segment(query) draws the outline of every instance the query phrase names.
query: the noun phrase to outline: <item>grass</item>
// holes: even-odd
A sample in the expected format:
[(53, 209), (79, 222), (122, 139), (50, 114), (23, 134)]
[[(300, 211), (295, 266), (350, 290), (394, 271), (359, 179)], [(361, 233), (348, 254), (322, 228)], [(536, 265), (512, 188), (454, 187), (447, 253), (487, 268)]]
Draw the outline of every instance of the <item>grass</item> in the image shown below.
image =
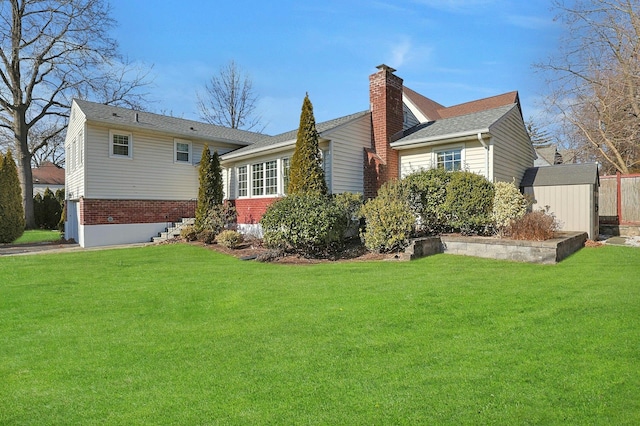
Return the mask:
[(61, 235), (60, 231), (56, 230), (26, 230), (23, 235), (13, 242), (13, 244), (27, 244), (43, 242), (49, 242), (58, 241), (61, 239)]
[(445, 255), (438, 255), (407, 263), (374, 262), (289, 266), (244, 262), (193, 246), (172, 245), (129, 249), (0, 258), (0, 424), (546, 424), (637, 424), (640, 413), (640, 249), (617, 247), (586, 248), (557, 265), (542, 266)]

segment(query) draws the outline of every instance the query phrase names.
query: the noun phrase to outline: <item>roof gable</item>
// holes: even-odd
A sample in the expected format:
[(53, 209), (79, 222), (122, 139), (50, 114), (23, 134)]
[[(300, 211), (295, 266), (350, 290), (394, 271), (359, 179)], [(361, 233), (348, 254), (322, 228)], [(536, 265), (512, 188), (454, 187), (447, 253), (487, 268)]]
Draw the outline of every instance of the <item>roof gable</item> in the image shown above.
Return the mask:
[(85, 115), (88, 121), (101, 123), (107, 125), (167, 133), (182, 137), (219, 141), (244, 146), (255, 142), (265, 137), (263, 134), (204, 123), (196, 121), (173, 117), (152, 113), (96, 103), (83, 100), (75, 99), (74, 101)]
[[(221, 156), (223, 160), (242, 156), (266, 150), (278, 146), (295, 145), (298, 129), (296, 129), (274, 136), (266, 136), (253, 144), (239, 149)], [(369, 110), (356, 113), (316, 124), (316, 129), (321, 137), (341, 126), (359, 118), (369, 115)]]
[(442, 118), (438, 111), (447, 108), (442, 105), (412, 90), (407, 87), (403, 87), (403, 94), (430, 120), (436, 120)]
[(443, 108), (438, 111), (440, 118), (449, 118), (462, 115), (470, 114), (486, 110), (515, 104), (519, 105), (519, 96), (517, 90), (503, 94), (494, 96)]
[(392, 147), (396, 147), (416, 143), (440, 140), (450, 138), (471, 135), (480, 132), (487, 132), (493, 124), (498, 121), (516, 106), (513, 104), (491, 109), (454, 117), (442, 119), (418, 125), (404, 132), (402, 136), (391, 144)]

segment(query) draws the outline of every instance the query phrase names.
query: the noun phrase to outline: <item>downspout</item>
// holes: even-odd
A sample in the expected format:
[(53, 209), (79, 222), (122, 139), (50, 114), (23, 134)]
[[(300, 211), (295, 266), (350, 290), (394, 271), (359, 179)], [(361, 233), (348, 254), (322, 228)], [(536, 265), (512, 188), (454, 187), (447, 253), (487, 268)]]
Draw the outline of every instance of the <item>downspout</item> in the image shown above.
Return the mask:
[(489, 145), (486, 144), (482, 137), (482, 133), (479, 132), (477, 135), (478, 140), (484, 148), (485, 150), (485, 177), (489, 180), (490, 180), (489, 167)]

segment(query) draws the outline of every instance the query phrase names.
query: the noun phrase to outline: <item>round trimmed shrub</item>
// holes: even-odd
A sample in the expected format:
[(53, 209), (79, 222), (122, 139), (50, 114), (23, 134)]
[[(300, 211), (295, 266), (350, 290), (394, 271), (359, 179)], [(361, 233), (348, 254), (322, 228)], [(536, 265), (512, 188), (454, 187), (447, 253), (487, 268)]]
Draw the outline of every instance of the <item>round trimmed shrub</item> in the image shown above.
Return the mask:
[(464, 234), (473, 234), (486, 232), (492, 221), (492, 212), (494, 193), (494, 185), (483, 176), (471, 172), (463, 171), (451, 172), (451, 179), (447, 188), (446, 198), (443, 208), (448, 219), (448, 223), (455, 229), (459, 230)]
[(361, 237), (368, 250), (380, 252), (389, 252), (403, 250), (408, 244), (416, 222), (416, 218), (407, 197), (407, 192), (400, 181), (394, 180), (386, 183), (381, 187), (376, 198), (370, 200), (363, 206), (362, 211), (366, 225)]
[(241, 234), (236, 231), (232, 230), (224, 230), (216, 237), (216, 241), (221, 245), (228, 248), (235, 248), (245, 240)]
[(443, 206), (446, 200), (447, 188), (451, 179), (452, 173), (442, 168), (433, 168), (435, 169), (421, 170), (413, 173), (405, 177), (402, 181), (408, 192), (409, 202), (419, 219), (418, 227), (422, 231), (428, 233), (436, 233), (441, 232), (447, 228), (447, 217)]
[(289, 249), (307, 255), (319, 255), (328, 253), (340, 246), (346, 227), (346, 222), (344, 210), (333, 202), (331, 198), (324, 195), (312, 193), (303, 193), (299, 194), (292, 194), (271, 204), (260, 221), (263, 231), (263, 241), (267, 247), (274, 248)]

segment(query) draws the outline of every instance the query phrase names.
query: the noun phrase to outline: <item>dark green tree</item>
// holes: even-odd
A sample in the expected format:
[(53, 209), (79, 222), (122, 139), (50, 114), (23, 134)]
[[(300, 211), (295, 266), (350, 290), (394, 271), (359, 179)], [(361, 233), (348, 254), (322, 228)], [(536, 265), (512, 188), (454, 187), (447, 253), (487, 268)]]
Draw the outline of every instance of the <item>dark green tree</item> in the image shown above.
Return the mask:
[(322, 166), (322, 160), (319, 148), (319, 136), (316, 127), (312, 104), (307, 94), (304, 99), (301, 114), (295, 149), (291, 162), (289, 183), (288, 190), (288, 194), (301, 194), (306, 193), (327, 194), (328, 191)]
[(0, 153), (0, 243), (8, 243), (12, 242), (23, 234), (25, 226), (24, 210), (22, 203), (22, 198), (17, 168), (12, 156), (11, 150), (4, 156)]
[(223, 195), (222, 182), (222, 172), (217, 151), (212, 155), (207, 144), (203, 148), (199, 169), (199, 188), (197, 205), (195, 226), (197, 230), (201, 230), (209, 212), (213, 206), (222, 204)]

